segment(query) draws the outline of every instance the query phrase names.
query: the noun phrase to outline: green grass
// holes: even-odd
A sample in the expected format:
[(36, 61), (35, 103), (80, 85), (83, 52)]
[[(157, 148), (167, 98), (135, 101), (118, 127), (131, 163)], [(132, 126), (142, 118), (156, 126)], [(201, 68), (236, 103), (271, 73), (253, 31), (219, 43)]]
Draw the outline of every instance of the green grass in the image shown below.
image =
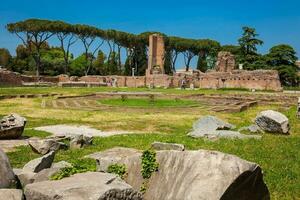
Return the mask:
[[(67, 95), (81, 95), (93, 93), (98, 92), (115, 92), (119, 91), (126, 92), (159, 92), (167, 94), (200, 94), (198, 93), (205, 94), (217, 94), (248, 93), (252, 93), (249, 90), (241, 88), (229, 88), (214, 90), (216, 89), (206, 89), (186, 90), (182, 90), (173, 88), (165, 89), (157, 88), (153, 89), (145, 88), (120, 88), (98, 87), (94, 87), (90, 88), (84, 87), (75, 88), (59, 87), (0, 87), (0, 95), (7, 95), (38, 94), (42, 94), (57, 93)], [(263, 91), (257, 91), (260, 92), (265, 92)]]
[(45, 137), (52, 135), (49, 133), (44, 131), (40, 131), (31, 129), (25, 129), (23, 134), (22, 136), (28, 137), (32, 137), (47, 138)]
[[(24, 136), (47, 137), (49, 133), (31, 130), (30, 128), (40, 126), (56, 124), (71, 124), (88, 125), (103, 130), (123, 130), (136, 131), (138, 134), (126, 135), (121, 135), (104, 138), (95, 138), (93, 145), (82, 149), (60, 151), (56, 154), (55, 161), (59, 161), (64, 160), (74, 164), (84, 165), (88, 168), (95, 168), (95, 161), (91, 160), (83, 159), (84, 156), (95, 152), (104, 150), (118, 146), (123, 147), (136, 148), (142, 150), (150, 148), (152, 142), (156, 141), (167, 142), (172, 142), (184, 144), (188, 150), (206, 149), (219, 151), (236, 155), (244, 159), (257, 163), (262, 167), (264, 174), (264, 179), (270, 191), (272, 199), (279, 200), (300, 199), (300, 120), (296, 118), (296, 107), (294, 106), (289, 109), (283, 108), (275, 104), (255, 106), (243, 112), (237, 113), (218, 113), (210, 111), (204, 106), (200, 108), (183, 108), (174, 100), (167, 100), (177, 104), (167, 109), (161, 109), (162, 101), (155, 110), (148, 106), (149, 99), (145, 99), (143, 103), (139, 105), (142, 109), (136, 109), (126, 105), (114, 105), (110, 98), (109, 103), (115, 107), (106, 110), (90, 111), (84, 110), (41, 108), (41, 99), (7, 99), (5, 100), (0, 100), (0, 116), (6, 115), (13, 112), (16, 112), (27, 118), (28, 122)], [(283, 113), (289, 118), (291, 127), (291, 136), (281, 136), (268, 134), (264, 134), (261, 140), (229, 140), (223, 139), (213, 142), (200, 139), (194, 139), (187, 136), (187, 133), (191, 128), (194, 121), (203, 116), (208, 114), (216, 116), (237, 126), (237, 128), (250, 125), (260, 111), (270, 109), (279, 111)], [(18, 147), (16, 151), (8, 153), (12, 166), (18, 168), (22, 167), (29, 161), (40, 156), (32, 151), (29, 147)], [(38, 88), (37, 93), (44, 92), (55, 92), (60, 93), (62, 91), (70, 95), (100, 91), (115, 91), (115, 89), (99, 88), (58, 88), (57, 92), (54, 88)], [(232, 93), (244, 94), (246, 91), (215, 91), (211, 90), (185, 91), (172, 89), (168, 90), (156, 89), (151, 91), (167, 93), (175, 93), (183, 96), (187, 94), (207, 92)], [(19, 87), (14, 91), (27, 93), (35, 88), (27, 88), (23, 91)], [(150, 91), (149, 89), (118, 89), (124, 91)], [(7, 93), (15, 88), (4, 88)], [(133, 100), (134, 104), (141, 103), (140, 100)], [(122, 103), (120, 98), (115, 100), (119, 103)], [(183, 98), (183, 105), (188, 101)], [(3, 88), (0, 88), (0, 95), (1, 93)]]
[(128, 99), (124, 100), (120, 99), (102, 99), (97, 101), (100, 103), (106, 105), (126, 107), (141, 107), (145, 108), (154, 107), (180, 107), (191, 106), (195, 106), (199, 105), (199, 103), (195, 101), (187, 100), (164, 99), (154, 99), (154, 101), (149, 100), (151, 99), (143, 98), (135, 98), (133, 99)]

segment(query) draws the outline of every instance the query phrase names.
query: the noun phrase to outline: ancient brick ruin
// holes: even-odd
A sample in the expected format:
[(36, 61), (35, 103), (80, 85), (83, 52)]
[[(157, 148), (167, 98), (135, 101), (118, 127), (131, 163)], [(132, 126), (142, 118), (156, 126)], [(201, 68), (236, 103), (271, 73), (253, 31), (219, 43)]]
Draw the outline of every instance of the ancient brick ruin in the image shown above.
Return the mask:
[(149, 43), (148, 62), (148, 68), (146, 72), (147, 75), (158, 74), (164, 74), (164, 60), (165, 50), (164, 41), (163, 37), (157, 34), (154, 34), (149, 36)]
[(70, 77), (66, 75), (62, 75), (51, 77), (42, 76), (38, 78), (34, 76), (26, 76), (11, 72), (4, 69), (0, 69), (0, 85), (26, 85), (39, 84), (58, 85), (64, 87), (95, 87), (99, 86), (122, 87), (154, 87), (175, 88), (180, 87), (183, 79), (185, 80), (187, 87), (212, 89), (227, 88), (241, 88), (261, 90), (266, 90), (281, 91), (282, 89), (279, 77), (278, 72), (274, 70), (257, 70), (253, 71), (239, 70), (235, 69), (236, 66), (234, 56), (228, 52), (219, 52), (215, 70), (204, 73), (194, 70), (192, 74), (181, 73), (177, 73), (171, 76), (164, 74), (164, 46), (163, 37), (156, 34), (150, 36), (149, 41), (149, 53), (148, 68), (146, 72), (146, 76), (94, 76)]
[(234, 55), (229, 52), (222, 51), (218, 53), (218, 58), (216, 63), (216, 67), (215, 70), (219, 72), (230, 72), (234, 70), (235, 68), (236, 62), (235, 64), (235, 59)]

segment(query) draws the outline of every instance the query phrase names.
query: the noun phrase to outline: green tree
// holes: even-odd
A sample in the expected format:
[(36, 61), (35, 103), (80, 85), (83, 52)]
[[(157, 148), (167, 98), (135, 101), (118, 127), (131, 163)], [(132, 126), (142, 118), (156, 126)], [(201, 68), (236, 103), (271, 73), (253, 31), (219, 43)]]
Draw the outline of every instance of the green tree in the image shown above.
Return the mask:
[(103, 51), (99, 50), (98, 53), (97, 57), (93, 64), (95, 66), (93, 67), (94, 71), (93, 74), (107, 75), (108, 73), (105, 62), (106, 58), (106, 56)]
[(0, 66), (7, 67), (8, 67), (11, 61), (12, 57), (10, 53), (7, 49), (3, 48), (0, 48)]
[(296, 55), (296, 51), (289, 45), (284, 44), (280, 44), (271, 48), (266, 56), (266, 61), (270, 68), (273, 69), (278, 70), (281, 82), (284, 85), (291, 86), (295, 86), (299, 84), (298, 68), (295, 64), (296, 60), (298, 59)]
[(252, 55), (257, 53), (257, 46), (263, 44), (263, 41), (257, 38), (259, 36), (254, 28), (247, 27), (243, 27), (243, 34), (241, 38), (238, 41), (241, 48), (241, 52), (244, 56), (248, 55)]
[(22, 41), (31, 54), (35, 62), (36, 66), (36, 76), (40, 77), (41, 59), (41, 51), (43, 47), (43, 46), (48, 39), (54, 35), (54, 33), (52, 29), (52, 25), (56, 23), (55, 21), (44, 20), (34, 19), (29, 19), (27, 20), (15, 23), (8, 24), (7, 27), (8, 31), (17, 35)]
[(84, 76), (85, 74), (85, 65), (86, 67), (88, 63), (87, 62), (85, 53), (84, 53), (73, 60), (70, 65), (70, 75), (75, 76)]
[(109, 75), (115, 75), (119, 74), (118, 61), (118, 56), (116, 52), (111, 52), (109, 58), (108, 56), (107, 65), (107, 70)]
[(171, 75), (174, 71), (173, 72), (172, 62), (172, 58), (171, 51), (169, 51), (167, 50), (165, 54), (164, 67), (164, 69), (165, 73)]
[(271, 48), (268, 55), (268, 60), (269, 64), (273, 66), (288, 65), (295, 65), (295, 63), (297, 60), (296, 51), (290, 45), (282, 44), (280, 45), (278, 45)]
[(70, 51), (70, 47), (75, 44), (78, 39), (75, 33), (74, 32), (74, 26), (71, 25), (64, 22), (56, 22), (54, 27), (52, 28), (55, 30), (56, 34), (57, 37), (60, 42), (60, 47), (63, 53), (64, 61), (64, 73), (67, 74), (68, 72), (69, 62), (71, 55)]

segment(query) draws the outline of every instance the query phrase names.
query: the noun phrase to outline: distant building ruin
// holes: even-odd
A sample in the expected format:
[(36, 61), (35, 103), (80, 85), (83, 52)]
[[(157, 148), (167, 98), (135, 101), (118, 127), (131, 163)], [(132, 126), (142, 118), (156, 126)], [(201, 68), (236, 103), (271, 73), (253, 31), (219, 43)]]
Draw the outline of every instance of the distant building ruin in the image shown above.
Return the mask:
[(146, 72), (147, 75), (156, 74), (164, 74), (164, 70), (165, 52), (165, 47), (164, 40), (163, 36), (162, 36), (158, 34), (153, 34), (149, 36), (149, 41), (148, 60), (148, 68)]
[(229, 52), (223, 51), (222, 51), (218, 53), (218, 56), (215, 69), (218, 72), (230, 72), (234, 70), (235, 68), (236, 63), (235, 60), (235, 56)]
[(96, 75), (92, 76), (74, 77), (70, 77), (66, 75), (62, 75), (53, 77), (40, 76), (38, 79), (36, 76), (27, 76), (12, 72), (4, 69), (0, 69), (0, 85), (30, 85), (39, 84), (58, 85), (64, 87), (97, 87), (101, 86), (136, 87), (153, 87), (176, 88), (180, 87), (183, 80), (184, 79), (187, 85), (191, 85), (195, 88), (217, 89), (222, 88), (242, 88), (260, 90), (268, 90), (281, 91), (282, 89), (278, 73), (276, 70), (253, 70), (255, 71), (239, 70), (235, 69), (235, 57), (231, 53), (222, 51), (218, 53), (218, 58), (214, 72), (213, 70), (203, 73), (198, 70), (192, 70), (188, 72), (183, 71), (181, 74), (180, 71), (171, 76), (166, 74), (164, 70), (165, 52), (164, 37), (157, 34), (149, 35), (149, 41), (148, 68), (146, 71), (146, 76), (100, 76)]

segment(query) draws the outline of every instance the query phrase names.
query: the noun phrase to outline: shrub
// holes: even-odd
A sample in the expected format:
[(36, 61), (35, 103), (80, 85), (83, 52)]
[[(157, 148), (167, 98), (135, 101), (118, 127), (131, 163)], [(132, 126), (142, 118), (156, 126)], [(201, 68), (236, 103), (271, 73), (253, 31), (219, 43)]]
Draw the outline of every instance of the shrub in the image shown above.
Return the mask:
[(120, 178), (124, 179), (124, 177), (126, 173), (126, 166), (123, 164), (113, 164), (108, 167), (108, 171), (106, 172), (111, 173), (118, 175)]

